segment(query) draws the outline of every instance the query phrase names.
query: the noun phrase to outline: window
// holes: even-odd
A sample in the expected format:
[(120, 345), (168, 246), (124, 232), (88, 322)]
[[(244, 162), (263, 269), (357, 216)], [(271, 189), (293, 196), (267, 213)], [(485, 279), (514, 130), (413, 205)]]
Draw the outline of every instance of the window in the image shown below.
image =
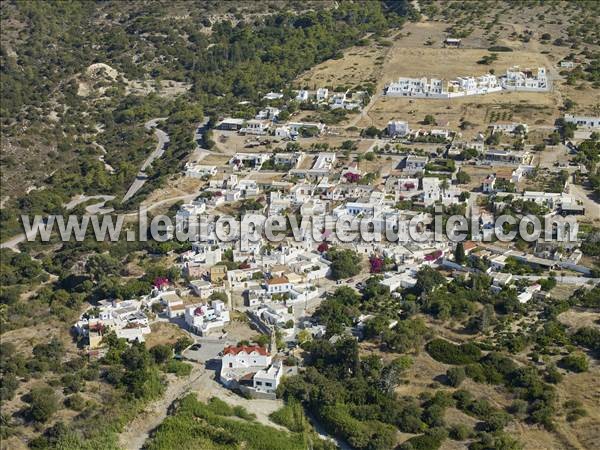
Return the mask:
[(265, 382), (265, 386), (270, 387), (272, 387), (272, 383), (268, 382)]
[(262, 382), (260, 381), (256, 381), (256, 385), (258, 386), (262, 386)]
[(230, 361), (229, 366), (230, 369), (231, 367), (232, 369), (233, 365)]

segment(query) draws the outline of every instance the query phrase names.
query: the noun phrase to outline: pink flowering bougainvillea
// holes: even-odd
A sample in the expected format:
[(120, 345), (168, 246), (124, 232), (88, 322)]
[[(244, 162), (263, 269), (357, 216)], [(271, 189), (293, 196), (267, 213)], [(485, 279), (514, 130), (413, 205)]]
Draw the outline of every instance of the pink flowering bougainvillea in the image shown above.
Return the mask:
[(154, 280), (153, 284), (156, 288), (161, 289), (169, 285), (169, 281), (167, 278), (163, 277), (158, 277)]
[(317, 248), (318, 252), (322, 253), (327, 251), (329, 247), (328, 243), (326, 242), (321, 242)]
[(348, 182), (353, 183), (355, 183), (359, 181), (360, 179), (360, 175), (355, 173), (349, 172), (347, 172), (344, 176)]
[(383, 269), (384, 266), (384, 262), (382, 258), (376, 257), (371, 257), (370, 260), (370, 267), (371, 273), (380, 273)]

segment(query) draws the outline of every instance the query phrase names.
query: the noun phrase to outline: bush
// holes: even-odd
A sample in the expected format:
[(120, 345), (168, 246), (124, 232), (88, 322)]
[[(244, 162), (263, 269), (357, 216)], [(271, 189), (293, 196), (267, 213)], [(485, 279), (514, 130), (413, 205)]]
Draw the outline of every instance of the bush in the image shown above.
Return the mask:
[(190, 375), (192, 368), (191, 364), (173, 359), (166, 364), (165, 368), (168, 373), (173, 373), (180, 377), (182, 376), (186, 376)]
[(292, 398), (287, 402), (285, 406), (270, 414), (269, 418), (275, 423), (284, 426), (293, 432), (305, 432), (308, 428), (308, 423), (305, 416), (303, 408), (300, 402)]
[(37, 422), (46, 422), (51, 418), (58, 409), (58, 399), (53, 389), (48, 386), (41, 387), (36, 387), (31, 390), (29, 397), (30, 406), (28, 412), (31, 419)]
[(456, 424), (451, 426), (449, 430), (449, 434), (451, 438), (458, 441), (462, 441), (466, 439), (470, 436), (471, 432), (470, 428), (463, 424)]
[(579, 373), (587, 371), (589, 367), (589, 363), (586, 355), (580, 352), (576, 352), (564, 357), (560, 361), (560, 365), (564, 368), (573, 372)]
[(484, 426), (486, 430), (491, 432), (500, 431), (509, 423), (511, 418), (508, 414), (503, 411), (498, 411), (491, 414), (485, 421)]
[(468, 343), (457, 345), (443, 339), (435, 339), (426, 344), (426, 349), (430, 356), (438, 361), (447, 364), (453, 364), (457, 365), (464, 364), (469, 364), (477, 362), (481, 357), (481, 350), (474, 343)]
[(447, 370), (446, 374), (448, 381), (448, 385), (455, 387), (459, 387), (466, 377), (466, 373), (464, 367), (454, 367)]
[(256, 415), (247, 411), (244, 407), (240, 406), (234, 406), (233, 409), (233, 414), (237, 417), (250, 421), (256, 419)]
[(409, 439), (399, 446), (399, 450), (435, 450), (439, 449), (442, 443), (447, 438), (447, 433), (445, 429), (441, 428), (432, 428), (422, 435), (416, 436)]
[(81, 411), (85, 408), (86, 404), (85, 400), (82, 396), (78, 394), (75, 394), (68, 397), (64, 400), (64, 403), (66, 407), (75, 411)]

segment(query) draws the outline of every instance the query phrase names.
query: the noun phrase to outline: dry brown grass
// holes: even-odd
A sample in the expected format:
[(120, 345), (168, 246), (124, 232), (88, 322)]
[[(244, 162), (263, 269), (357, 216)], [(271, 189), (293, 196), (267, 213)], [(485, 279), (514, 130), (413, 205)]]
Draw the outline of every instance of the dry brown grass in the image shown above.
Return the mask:
[[(574, 330), (581, 327), (591, 327), (600, 328), (600, 313), (596, 311), (579, 308), (574, 308), (562, 313), (558, 316), (558, 320), (565, 325)], [(571, 291), (574, 292), (579, 286), (569, 285)], [(554, 294), (553, 290), (552, 294)]]
[(178, 325), (165, 322), (159, 322), (151, 324), (152, 333), (151, 333), (145, 337), (146, 347), (151, 348), (157, 345), (173, 345), (179, 338), (187, 336), (187, 333), (181, 329)]

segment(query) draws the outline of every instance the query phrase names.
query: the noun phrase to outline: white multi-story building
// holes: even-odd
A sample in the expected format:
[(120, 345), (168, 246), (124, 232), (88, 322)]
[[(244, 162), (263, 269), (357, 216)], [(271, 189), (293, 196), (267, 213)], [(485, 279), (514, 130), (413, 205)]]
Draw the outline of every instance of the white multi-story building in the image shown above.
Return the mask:
[(218, 300), (213, 300), (210, 306), (206, 304), (197, 304), (186, 307), (185, 312), (185, 321), (192, 331), (201, 335), (205, 335), (226, 325), (230, 320), (229, 312), (222, 301)]
[(281, 112), (281, 110), (277, 108), (273, 107), (266, 107), (266, 108), (258, 112), (256, 116), (255, 117), (256, 120), (276, 120), (279, 115)]
[(409, 122), (397, 120), (393, 120), (388, 123), (387, 128), (387, 132), (390, 137), (395, 137), (397, 136), (402, 137), (407, 135), (410, 131), (408, 123)]
[(438, 79), (416, 78), (400, 77), (397, 81), (389, 84), (386, 90), (386, 95), (391, 96), (425, 97), (440, 98), (448, 98), (448, 91), (442, 80)]
[(500, 78), (500, 83), (503, 89), (518, 91), (548, 91), (550, 87), (545, 68), (541, 67), (537, 69), (537, 74), (534, 75), (532, 69), (525, 69), (521, 70), (518, 66), (513, 66), (507, 70), (505, 75)]
[(318, 88), (316, 92), (316, 98), (318, 102), (321, 102), (327, 100), (329, 92), (327, 88)]
[(151, 333), (148, 319), (145, 313), (141, 310), (142, 302), (137, 300), (117, 301), (105, 301), (100, 301), (98, 317), (90, 316), (90, 311), (87, 311), (74, 326), (77, 333), (88, 338), (90, 348), (98, 348), (101, 344), (102, 336), (108, 330), (115, 331), (118, 338), (122, 338), (131, 341), (144, 342), (144, 335)]
[(304, 102), (308, 101), (309, 97), (309, 92), (306, 90), (300, 90), (297, 92), (296, 99), (297, 101)]
[(266, 281), (266, 285), (267, 293), (271, 295), (277, 294), (281, 294), (289, 292), (292, 288), (292, 285), (286, 276), (281, 276), (279, 277), (274, 277)]
[(452, 98), (464, 96), (488, 94), (501, 91), (503, 89), (529, 91), (549, 91), (549, 83), (545, 68), (539, 67), (536, 75), (529, 69), (520, 70), (518, 65), (507, 70), (506, 74), (499, 78), (492, 74), (486, 74), (478, 77), (468, 76), (458, 77), (447, 82), (441, 79), (415, 78), (401, 77), (387, 86), (385, 95), (422, 98)]
[(255, 345), (253, 346), (228, 346), (223, 351), (221, 374), (227, 369), (235, 369), (257, 367), (268, 367), (271, 363), (271, 357), (266, 348)]
[(275, 394), (276, 390), (280, 383), (283, 373), (283, 365), (278, 361), (267, 368), (259, 370), (253, 377), (253, 386), (256, 391), (271, 394)]

